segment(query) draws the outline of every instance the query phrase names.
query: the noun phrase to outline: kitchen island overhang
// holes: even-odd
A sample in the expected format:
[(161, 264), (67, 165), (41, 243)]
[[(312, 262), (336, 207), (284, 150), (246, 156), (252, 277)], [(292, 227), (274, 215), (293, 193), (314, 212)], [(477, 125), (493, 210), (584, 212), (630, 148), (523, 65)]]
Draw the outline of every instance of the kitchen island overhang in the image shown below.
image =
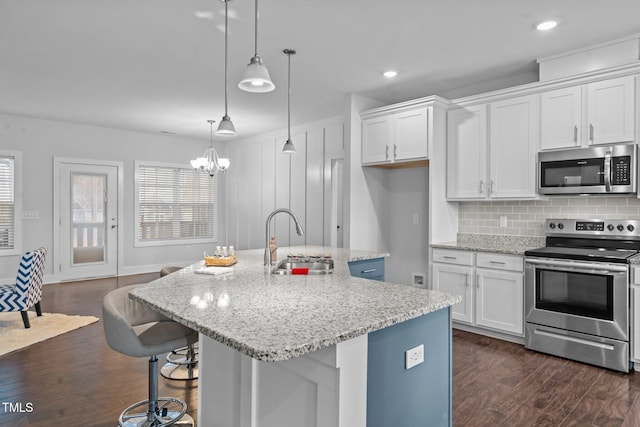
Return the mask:
[[(279, 394), (285, 401), (296, 402), (289, 409), (314, 407), (313, 412), (327, 412), (317, 406), (324, 400), (334, 401), (335, 422), (317, 425), (365, 425), (367, 390), (367, 359), (368, 335), (449, 307), (461, 299), (457, 296), (414, 287), (351, 277), (347, 263), (351, 261), (378, 258), (387, 254), (312, 246), (279, 249), (296, 253), (331, 255), (335, 266), (333, 274), (318, 276), (274, 275), (262, 265), (262, 250), (238, 251), (238, 262), (231, 273), (212, 276), (195, 273), (203, 264), (197, 263), (177, 272), (135, 289), (130, 297), (201, 333), (201, 346), (199, 392), (199, 420), (218, 425), (216, 420), (226, 411), (228, 417), (220, 425), (245, 425), (237, 421), (247, 417), (261, 421), (257, 425), (270, 425), (268, 420), (276, 416), (264, 408), (278, 407), (275, 403), (259, 405)], [(330, 399), (318, 390), (327, 389), (306, 378), (300, 383), (307, 393), (293, 391), (297, 387), (293, 379), (276, 387), (280, 392), (264, 394), (258, 390), (282, 375), (267, 372), (282, 368), (291, 373), (290, 365), (306, 366), (298, 375), (319, 369), (314, 362), (319, 363), (337, 375), (338, 388)], [(234, 394), (239, 400), (227, 403), (224, 390), (216, 390), (216, 383), (224, 383), (215, 377), (225, 371), (234, 373), (225, 383), (238, 383)], [(232, 416), (222, 403), (240, 405), (246, 413), (239, 409)], [(299, 402), (298, 397), (312, 394), (316, 397), (315, 404)], [(304, 387), (314, 383), (318, 387), (313, 394)], [(301, 420), (310, 414), (302, 412), (291, 416)], [(277, 362), (270, 368), (262, 362)], [(448, 335), (450, 338), (450, 323), (447, 318)], [(444, 369), (450, 373), (450, 362)], [(214, 353), (217, 361), (210, 360)], [(221, 366), (225, 359), (228, 366)]]

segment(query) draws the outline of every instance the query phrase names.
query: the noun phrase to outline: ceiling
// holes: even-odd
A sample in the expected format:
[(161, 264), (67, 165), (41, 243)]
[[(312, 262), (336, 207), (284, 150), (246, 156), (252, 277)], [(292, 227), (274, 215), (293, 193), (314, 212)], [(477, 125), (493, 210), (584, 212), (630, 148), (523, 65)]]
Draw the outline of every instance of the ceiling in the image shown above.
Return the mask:
[[(391, 103), (436, 94), (451, 98), (473, 94), (478, 87), (497, 89), (509, 82), (519, 84), (536, 80), (537, 72), (536, 59), (640, 32), (640, 1), (636, 0), (305, 0), (264, 0), (259, 3), (260, 13), (258, 50), (269, 70), (277, 90), (264, 94), (245, 93), (236, 86), (254, 50), (254, 0), (236, 0), (229, 2), (229, 88), (228, 111), (240, 138), (287, 128), (287, 57), (281, 53), (286, 47), (298, 50), (291, 60), (291, 126), (342, 115), (346, 94), (354, 93)], [(224, 3), (219, 0), (0, 0), (0, 112), (4, 113), (156, 133), (169, 132), (186, 137), (209, 138), (207, 119), (220, 120), (224, 113)], [(549, 17), (561, 21), (559, 26), (546, 34), (533, 30), (534, 24)], [(389, 68), (399, 71), (395, 79), (385, 79), (381, 73)]]

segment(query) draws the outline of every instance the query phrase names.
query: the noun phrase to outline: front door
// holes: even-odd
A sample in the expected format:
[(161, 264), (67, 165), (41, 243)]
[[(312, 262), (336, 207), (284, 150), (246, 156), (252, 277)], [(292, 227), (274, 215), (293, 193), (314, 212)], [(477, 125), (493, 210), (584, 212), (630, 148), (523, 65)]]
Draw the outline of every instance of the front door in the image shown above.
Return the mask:
[(96, 164), (63, 160), (57, 163), (59, 174), (58, 196), (59, 230), (58, 237), (60, 280), (70, 280), (94, 277), (116, 276), (118, 269), (118, 165), (96, 162)]

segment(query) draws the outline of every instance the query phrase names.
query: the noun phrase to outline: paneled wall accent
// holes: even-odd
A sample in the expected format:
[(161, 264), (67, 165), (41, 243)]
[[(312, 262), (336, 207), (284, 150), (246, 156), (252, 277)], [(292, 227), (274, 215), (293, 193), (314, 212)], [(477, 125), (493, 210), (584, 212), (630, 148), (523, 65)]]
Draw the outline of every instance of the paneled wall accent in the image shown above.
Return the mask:
[(333, 159), (344, 157), (343, 142), (343, 126), (342, 117), (294, 128), (291, 137), (298, 153), (292, 155), (282, 154), (282, 148), (287, 137), (283, 134), (268, 135), (229, 143), (228, 151), (232, 167), (226, 172), (227, 184), (227, 208), (226, 241), (220, 244), (233, 245), (238, 249), (250, 249), (263, 248), (265, 244), (265, 222), (268, 215), (276, 208), (289, 208), (299, 217), (305, 230), (304, 237), (297, 236), (293, 223), (287, 214), (277, 214), (272, 223), (271, 234), (276, 236), (278, 247), (310, 244), (330, 246), (331, 192), (330, 164)]
[[(554, 197), (547, 200), (527, 201), (512, 201), (461, 202), (459, 205), (458, 232), (466, 234), (483, 234), (529, 236), (544, 236), (543, 222), (548, 218), (585, 218), (608, 219), (640, 219), (640, 200), (635, 197), (622, 197), (618, 196), (604, 197), (578, 197)], [(507, 216), (507, 228), (499, 227), (499, 216)]]

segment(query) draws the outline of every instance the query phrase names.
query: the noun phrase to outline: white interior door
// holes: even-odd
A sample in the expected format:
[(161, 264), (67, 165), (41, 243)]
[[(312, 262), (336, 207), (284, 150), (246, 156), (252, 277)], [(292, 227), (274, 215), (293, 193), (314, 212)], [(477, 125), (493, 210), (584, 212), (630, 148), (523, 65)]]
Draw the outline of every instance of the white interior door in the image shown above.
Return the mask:
[(332, 162), (331, 169), (331, 237), (330, 246), (339, 248), (343, 247), (343, 159), (337, 159), (330, 161)]
[(117, 275), (118, 263), (118, 165), (87, 164), (61, 161), (58, 165), (59, 175), (58, 196), (59, 230), (58, 237), (59, 271), (61, 280), (69, 280), (83, 278), (113, 276)]

